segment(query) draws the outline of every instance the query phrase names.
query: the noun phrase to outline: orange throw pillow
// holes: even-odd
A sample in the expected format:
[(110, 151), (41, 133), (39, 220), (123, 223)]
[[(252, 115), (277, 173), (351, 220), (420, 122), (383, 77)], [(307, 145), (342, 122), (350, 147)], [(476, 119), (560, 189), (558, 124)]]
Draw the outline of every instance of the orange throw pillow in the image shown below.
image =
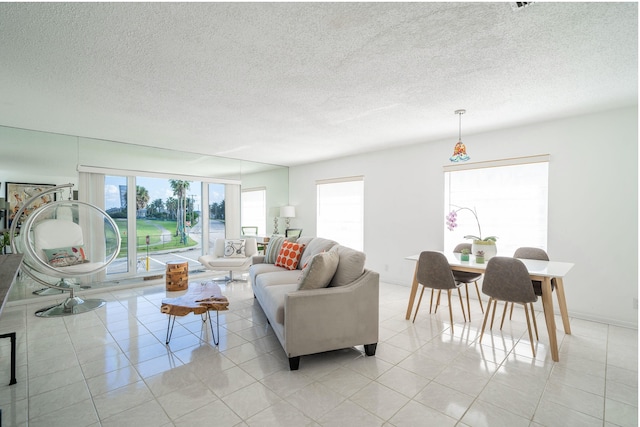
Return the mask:
[(305, 245), (297, 243), (285, 241), (282, 246), (280, 250), (279, 254), (274, 265), (277, 266), (283, 267), (289, 270), (295, 270), (297, 267), (304, 249)]

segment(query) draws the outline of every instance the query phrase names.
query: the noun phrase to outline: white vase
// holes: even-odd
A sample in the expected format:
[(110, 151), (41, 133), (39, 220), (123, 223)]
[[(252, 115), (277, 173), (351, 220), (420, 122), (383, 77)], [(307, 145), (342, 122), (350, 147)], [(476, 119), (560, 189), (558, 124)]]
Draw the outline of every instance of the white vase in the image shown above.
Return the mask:
[(472, 255), (474, 256), (480, 251), (484, 251), (484, 256), (485, 262), (491, 258), (497, 255), (497, 248), (495, 242), (491, 241), (474, 240), (472, 244)]

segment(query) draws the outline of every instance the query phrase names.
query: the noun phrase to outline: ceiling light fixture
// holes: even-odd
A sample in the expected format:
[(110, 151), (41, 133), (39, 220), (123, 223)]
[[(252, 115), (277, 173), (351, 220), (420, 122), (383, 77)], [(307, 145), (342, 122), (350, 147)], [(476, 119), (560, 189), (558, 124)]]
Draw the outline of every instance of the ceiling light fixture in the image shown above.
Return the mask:
[(454, 113), (459, 115), (459, 139), (454, 148), (453, 156), (450, 157), (450, 161), (453, 162), (466, 161), (470, 159), (466, 152), (466, 146), (462, 143), (461, 138), (461, 118), (462, 114), (466, 113), (466, 110), (462, 109), (458, 109)]

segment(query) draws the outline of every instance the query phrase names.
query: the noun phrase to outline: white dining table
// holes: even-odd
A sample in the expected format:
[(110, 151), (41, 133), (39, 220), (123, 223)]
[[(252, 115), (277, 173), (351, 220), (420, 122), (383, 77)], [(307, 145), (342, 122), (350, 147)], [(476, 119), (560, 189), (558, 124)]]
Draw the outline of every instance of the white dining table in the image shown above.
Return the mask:
[[(531, 279), (542, 282), (542, 301), (549, 339), (551, 354), (554, 361), (559, 361), (559, 356), (552, 296), (551, 279), (555, 278), (557, 299), (565, 333), (571, 334), (569, 318), (567, 310), (563, 279), (575, 264), (566, 262), (520, 259), (526, 267)], [(460, 253), (449, 253), (441, 252), (447, 259), (452, 270), (479, 273), (485, 273), (488, 260), (482, 263), (475, 263), (475, 257), (471, 255), (469, 261), (462, 261)], [(419, 258), (419, 254), (406, 257), (405, 259), (416, 262), (416, 267), (414, 273), (406, 315), (406, 320), (410, 319), (419, 284), (417, 280), (417, 262)]]

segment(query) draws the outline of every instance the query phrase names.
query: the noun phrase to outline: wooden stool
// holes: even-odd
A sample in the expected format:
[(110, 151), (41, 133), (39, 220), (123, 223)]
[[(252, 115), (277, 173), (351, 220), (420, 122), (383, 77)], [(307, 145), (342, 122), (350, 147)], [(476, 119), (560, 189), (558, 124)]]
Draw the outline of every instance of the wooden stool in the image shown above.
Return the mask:
[(188, 289), (188, 262), (172, 261), (166, 263), (166, 291), (182, 291)]

